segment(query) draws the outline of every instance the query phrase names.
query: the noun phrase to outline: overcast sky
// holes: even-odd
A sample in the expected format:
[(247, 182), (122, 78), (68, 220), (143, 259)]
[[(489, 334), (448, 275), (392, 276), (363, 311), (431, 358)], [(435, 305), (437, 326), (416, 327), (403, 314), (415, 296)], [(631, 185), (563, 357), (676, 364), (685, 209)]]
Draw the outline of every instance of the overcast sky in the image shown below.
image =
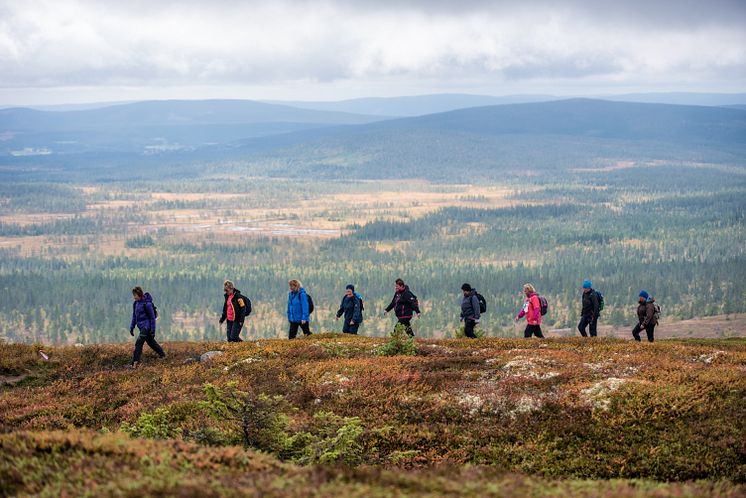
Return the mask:
[(81, 0), (0, 0), (0, 104), (41, 104), (169, 98), (230, 98), (319, 100), (448, 92), (500, 95), (536, 93), (560, 95), (593, 95), (647, 91), (746, 92), (746, 0), (643, 0), (535, 1), (425, 0), (237, 1)]

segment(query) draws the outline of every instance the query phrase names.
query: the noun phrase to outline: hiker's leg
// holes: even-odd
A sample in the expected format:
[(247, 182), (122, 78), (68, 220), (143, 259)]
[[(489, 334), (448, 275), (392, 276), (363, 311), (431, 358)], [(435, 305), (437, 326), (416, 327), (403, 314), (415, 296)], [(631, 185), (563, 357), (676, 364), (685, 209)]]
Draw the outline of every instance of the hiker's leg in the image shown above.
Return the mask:
[(306, 322), (305, 324), (301, 324), (300, 326), (304, 334), (304, 335), (308, 336), (311, 335), (310, 326), (310, 322)]
[(477, 338), (474, 332), (475, 327), (477, 323), (473, 320), (467, 319), (466, 318), (464, 322), (465, 324), (465, 336), (469, 338)]
[(357, 335), (360, 324), (349, 325), (349, 321), (347, 325), (347, 329), (346, 333), (354, 335)]
[(543, 334), (542, 333), (540, 325), (535, 325), (533, 331), (534, 335), (538, 338), (544, 338)]
[(143, 346), (146, 341), (146, 335), (140, 332), (136, 340), (132, 363), (139, 362), (141, 358)]
[(641, 324), (638, 323), (632, 330), (632, 334), (635, 340), (639, 342), (641, 341), (640, 334), (641, 328)]
[(243, 324), (239, 322), (233, 322), (233, 325), (231, 329), (231, 335), (230, 340), (233, 342), (241, 342), (240, 335), (240, 333), (242, 329)]
[(165, 357), (165, 353), (159, 343), (157, 342), (153, 333), (149, 333), (146, 339), (147, 344), (162, 358)]
[(648, 324), (650, 325), (646, 326), (646, 330), (647, 338), (649, 342), (654, 342), (654, 334), (655, 324)]
[(231, 338), (232, 330), (234, 322), (229, 320), (225, 323), (227, 323), (226, 331), (227, 341), (230, 342), (231, 342)]
[(590, 321), (590, 325), (589, 330), (591, 338), (592, 337), (597, 337), (597, 324), (598, 320), (599, 319), (595, 318), (594, 319)]
[(588, 324), (588, 322), (586, 316), (582, 316), (579, 323), (577, 327), (582, 337), (587, 337), (586, 328)]
[(298, 329), (300, 325), (300, 323), (296, 322), (290, 322), (289, 327), (289, 339), (295, 339), (297, 335)]
[(524, 330), (524, 338), (529, 338), (532, 336), (532, 332), (531, 325), (526, 325), (526, 327)]

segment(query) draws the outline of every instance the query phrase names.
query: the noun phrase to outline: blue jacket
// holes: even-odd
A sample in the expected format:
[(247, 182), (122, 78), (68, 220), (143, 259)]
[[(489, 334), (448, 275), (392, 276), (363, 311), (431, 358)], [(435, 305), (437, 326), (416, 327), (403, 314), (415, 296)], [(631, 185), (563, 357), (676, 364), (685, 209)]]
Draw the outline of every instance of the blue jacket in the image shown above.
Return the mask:
[(303, 321), (309, 322), (309, 312), (308, 297), (304, 288), (300, 288), (298, 292), (289, 292), (288, 299), (288, 304), (287, 311), (288, 321), (294, 323), (299, 323)]
[(134, 330), (135, 324), (141, 332), (148, 331), (155, 334), (156, 326), (156, 320), (152, 297), (149, 293), (145, 293), (142, 300), (133, 301), (133, 309), (130, 330)]
[(344, 313), (345, 322), (353, 321), (357, 324), (360, 324), (363, 320), (362, 309), (361, 311), (362, 298), (359, 293), (354, 293), (353, 297), (344, 296), (339, 309), (337, 312), (337, 317), (341, 317)]

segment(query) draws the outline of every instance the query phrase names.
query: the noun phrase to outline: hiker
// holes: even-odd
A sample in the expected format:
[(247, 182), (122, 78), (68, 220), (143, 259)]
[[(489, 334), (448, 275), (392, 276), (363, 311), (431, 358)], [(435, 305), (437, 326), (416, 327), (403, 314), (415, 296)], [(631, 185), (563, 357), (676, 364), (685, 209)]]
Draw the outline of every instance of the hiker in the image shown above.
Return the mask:
[(311, 334), (309, 320), (310, 311), (309, 302), (309, 298), (300, 281), (295, 279), (288, 280), (289, 289), (287, 313), (289, 324), (289, 339), (295, 339), (297, 335), (299, 326), (307, 337)]
[(646, 331), (648, 342), (654, 342), (654, 329), (657, 324), (655, 299), (651, 297), (647, 291), (643, 290), (639, 293), (639, 302), (637, 310), (638, 320), (638, 324), (633, 328), (632, 335), (636, 341), (641, 341), (640, 333), (643, 329)]
[(240, 333), (244, 325), (245, 319), (251, 312), (251, 307), (250, 300), (246, 297), (242, 295), (240, 290), (236, 289), (232, 281), (226, 280), (224, 283), (224, 303), (221, 317), (219, 321), (220, 325), (227, 321), (226, 333), (228, 342), (241, 342)]
[(598, 293), (592, 287), (592, 282), (589, 280), (584, 280), (582, 288), (583, 288), (582, 301), (581, 318), (577, 327), (580, 333), (583, 337), (587, 337), (586, 328), (589, 328), (590, 337), (597, 337), (597, 324), (600, 311), (600, 303)]
[(130, 329), (130, 333), (134, 338), (134, 329), (136, 325), (139, 330), (139, 334), (137, 338), (131, 366), (136, 369), (139, 366), (142, 354), (143, 344), (146, 343), (157, 353), (160, 358), (165, 358), (166, 355), (159, 343), (155, 340), (156, 322), (156, 313), (152, 298), (149, 293), (144, 293), (140, 286), (137, 286), (132, 289), (133, 301), (133, 308)]
[(533, 335), (539, 338), (544, 338), (541, 329), (541, 323), (542, 319), (541, 310), (541, 304), (538, 296), (532, 284), (528, 283), (523, 286), (523, 291), (526, 297), (524, 305), (521, 311), (515, 319), (516, 323), (525, 315), (527, 319), (527, 325), (524, 331), (524, 338), (529, 338)]
[(417, 297), (413, 294), (401, 278), (395, 280), (395, 293), (391, 303), (385, 308), (384, 316), (393, 309), (398, 320), (397, 324), (401, 324), (405, 327), (406, 333), (411, 337), (415, 335), (411, 326), (411, 321), (414, 311), (418, 318), (421, 314)]
[(478, 338), (474, 332), (475, 327), (480, 321), (480, 304), (476, 289), (472, 288), (469, 283), (465, 283), (460, 287), (463, 292), (463, 297), (461, 301), (461, 313), (460, 317), (462, 322), (464, 322), (464, 332), (466, 337), (471, 338)]
[(363, 320), (363, 300), (361, 296), (355, 292), (355, 288), (353, 284), (348, 284), (344, 295), (341, 302), (340, 307), (336, 314), (337, 320), (344, 315), (343, 333), (357, 335), (359, 327)]

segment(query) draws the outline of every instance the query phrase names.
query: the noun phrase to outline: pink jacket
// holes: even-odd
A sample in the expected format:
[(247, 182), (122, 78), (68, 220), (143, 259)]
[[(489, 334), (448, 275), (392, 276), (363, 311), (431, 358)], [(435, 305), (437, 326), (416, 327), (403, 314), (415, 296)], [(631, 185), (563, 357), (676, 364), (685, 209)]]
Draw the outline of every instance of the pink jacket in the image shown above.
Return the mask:
[(541, 305), (537, 294), (533, 291), (527, 298), (523, 308), (517, 318), (519, 319), (526, 315), (527, 319), (527, 323), (530, 325), (541, 325), (542, 316), (541, 315)]

